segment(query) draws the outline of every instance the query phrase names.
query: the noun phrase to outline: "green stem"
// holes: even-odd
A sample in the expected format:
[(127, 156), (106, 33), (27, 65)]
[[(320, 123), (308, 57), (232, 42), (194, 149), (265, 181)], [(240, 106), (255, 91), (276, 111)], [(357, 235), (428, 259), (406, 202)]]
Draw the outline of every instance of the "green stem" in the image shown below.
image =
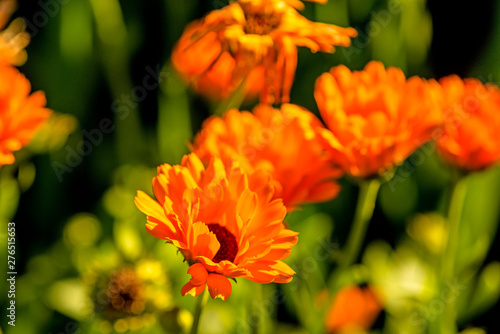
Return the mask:
[(239, 109), (245, 98), (246, 92), (246, 79), (243, 79), (242, 81), (233, 93), (226, 99), (221, 102), (216, 108), (213, 115), (217, 115), (221, 116), (225, 112), (230, 109), (234, 108)]
[(90, 0), (95, 19), (102, 55), (102, 59), (105, 71), (114, 100), (111, 107), (115, 117), (114, 125), (116, 129), (117, 151), (120, 163), (141, 163), (145, 158), (144, 148), (148, 147), (144, 142), (144, 136), (138, 111), (138, 101), (133, 90), (134, 86), (128, 70), (130, 54), (126, 28), (119, 1), (115, 0)]
[(371, 217), (372, 217), (376, 199), (381, 183), (380, 179), (372, 179), (370, 180), (361, 180), (360, 188), (358, 198), (353, 224), (340, 259), (337, 267), (333, 273), (330, 280), (330, 285), (333, 292), (335, 292), (340, 288), (340, 284), (339, 280), (342, 273), (358, 259), (365, 237)]
[(200, 320), (202, 311), (208, 300), (208, 288), (206, 288), (202, 294), (203, 295), (199, 296), (196, 304), (193, 316), (193, 321), (192, 326), (190, 332), (190, 334), (197, 334)]
[[(461, 218), (467, 190), (466, 178), (456, 176), (451, 187), (451, 196), (448, 209), (448, 238), (446, 246), (442, 254), (441, 263), (441, 274), (440, 285), (453, 281), (456, 275), (456, 261), (459, 242), (459, 234)], [(456, 308), (454, 302), (450, 302), (446, 306), (440, 319), (439, 333), (444, 334), (453, 334), (457, 332), (456, 321)], [(441, 287), (437, 293), (440, 293)]]
[(381, 183), (379, 179), (373, 179), (366, 181), (362, 181), (358, 198), (353, 225), (345, 247), (343, 259), (341, 261), (341, 267), (345, 268), (354, 263), (357, 259), (361, 250), (361, 247), (364, 241), (369, 222), (373, 214), (376, 199)]
[(253, 283), (255, 287), (252, 294), (253, 298), (251, 298), (251, 306), (252, 314), (260, 314), (259, 321), (255, 324), (252, 323), (250, 326), (250, 333), (254, 334), (265, 333), (265, 323), (264, 325), (266, 314), (261, 314), (261, 308), (263, 304), (264, 297), (263, 284)]

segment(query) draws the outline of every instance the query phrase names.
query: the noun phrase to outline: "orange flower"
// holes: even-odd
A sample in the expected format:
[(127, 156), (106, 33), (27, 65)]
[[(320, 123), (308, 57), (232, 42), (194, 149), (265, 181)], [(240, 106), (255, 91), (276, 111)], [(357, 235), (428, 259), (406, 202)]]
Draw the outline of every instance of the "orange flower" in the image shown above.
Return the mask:
[(235, 163), (225, 166), (218, 158), (212, 159), (206, 169), (195, 153), (183, 157), (181, 165), (170, 166), (165, 164), (158, 167), (158, 174), (153, 180), (153, 189), (156, 201), (139, 190), (135, 202), (137, 207), (148, 216), (146, 226), (149, 233), (155, 237), (172, 243), (178, 248), (190, 265), (188, 272), (193, 278), (181, 289), (182, 295), (199, 295), (207, 286), (212, 297), (225, 300), (230, 296), (232, 288), (228, 278), (245, 278), (260, 283), (285, 283), (291, 281), (294, 271), (281, 260), (289, 256), (292, 247), (297, 241), (297, 233), (285, 228), (283, 221), (286, 210), (281, 200), (272, 200), (273, 193), (269, 183), (269, 176), (264, 173), (259, 173), (249, 176)]
[(333, 179), (340, 176), (340, 171), (333, 165), (325, 154), (313, 129), (322, 126), (319, 120), (310, 112), (298, 106), (291, 104), (283, 104), (280, 110), (267, 105), (260, 105), (254, 108), (253, 113), (230, 110), (222, 118), (213, 116), (205, 121), (201, 132), (197, 135), (191, 148), (204, 161), (208, 161), (213, 157), (219, 157), (226, 164), (233, 160), (238, 160), (243, 168), (249, 173), (261, 170), (269, 171), (275, 180), (275, 198), (281, 198), (289, 210), (294, 208), (297, 204), (330, 200), (338, 194), (340, 188)]
[[(16, 65), (17, 66), (24, 64), (27, 58), (26, 52), (24, 49), (29, 43), (30, 39), (29, 34), (23, 30), (25, 30), (25, 24), (22, 18), (18, 18), (11, 23), (6, 29), (0, 32), (0, 64)], [(0, 29), (2, 29), (6, 26), (8, 21), (16, 6), (16, 0), (4, 0), (0, 2)]]
[(321, 115), (330, 130), (318, 129), (334, 161), (338, 163), (346, 173), (352, 176), (364, 178), (374, 177), (390, 169), (395, 165), (401, 163), (418, 147), (431, 139), (433, 132), (442, 125), (442, 114), (439, 107), (440, 95), (439, 85), (433, 80), (428, 81), (414, 76), (407, 80), (400, 69), (390, 67), (386, 70), (380, 62), (371, 61), (363, 71), (353, 72), (341, 65), (320, 76), (316, 81), (315, 96)]
[(367, 286), (362, 288), (354, 285), (342, 288), (337, 294), (328, 312), (325, 320), (325, 324), (328, 333), (351, 333), (359, 331), (365, 331), (369, 330), (375, 321), (382, 308), (380, 302), (376, 296), (372, 288)]
[(0, 166), (13, 163), (15, 159), (12, 153), (27, 145), (34, 133), (44, 122), (50, 115), (50, 110), (45, 108), (46, 101), (44, 93), (40, 91), (30, 94), (31, 86), (29, 81), (16, 69), (11, 66), (0, 66)]
[[(259, 92), (263, 103), (288, 102), (297, 61), (297, 46), (304, 46), (314, 51), (333, 52), (336, 45), (345, 46), (350, 45), (350, 37), (356, 36), (356, 31), (352, 28), (341, 28), (333, 25), (311, 22), (299, 14), (295, 8), (302, 8), (303, 4), (296, 0), (240, 0), (218, 10), (212, 11), (202, 19), (188, 26), (172, 52), (172, 62), (174, 67), (188, 83), (192, 85), (199, 93), (216, 98), (224, 98), (236, 89), (246, 77), (245, 90), (247, 96)], [(317, 0), (313, 2), (325, 2)]]
[(437, 147), (440, 154), (447, 162), (462, 169), (471, 171), (483, 169), (500, 161), (500, 148), (498, 144), (498, 134), (500, 130), (500, 88), (491, 84), (483, 84), (477, 79), (462, 79), (455, 75), (452, 75), (439, 80), (445, 97), (444, 113), (445, 119), (444, 134), (439, 138)]

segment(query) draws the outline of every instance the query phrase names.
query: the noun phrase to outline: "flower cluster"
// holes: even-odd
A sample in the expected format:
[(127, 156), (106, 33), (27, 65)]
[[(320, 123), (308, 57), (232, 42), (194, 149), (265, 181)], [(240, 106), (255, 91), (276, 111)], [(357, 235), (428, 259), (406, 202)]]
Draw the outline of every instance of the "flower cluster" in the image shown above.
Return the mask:
[[(438, 150), (445, 160), (463, 169), (477, 170), (500, 161), (500, 152), (494, 140), (495, 133), (500, 126), (500, 90), (475, 80), (463, 80), (455, 76), (436, 80), (417, 77), (407, 78), (401, 69), (385, 66), (380, 62), (370, 61), (363, 70), (352, 71), (343, 65), (336, 66), (316, 80), (314, 94), (323, 122), (308, 110), (289, 102), (297, 60), (297, 46), (304, 46), (312, 51), (333, 52), (336, 46), (348, 46), (357, 32), (353, 29), (309, 21), (298, 12), (304, 5), (297, 0), (237, 0), (222, 8), (211, 12), (188, 26), (173, 50), (171, 62), (185, 82), (200, 94), (216, 99), (222, 99), (243, 92), (245, 98), (260, 95), (259, 103), (251, 111), (227, 110), (224, 115), (208, 117), (190, 145), (192, 153), (184, 157), (180, 165), (161, 165), (153, 182), (154, 199), (139, 190), (135, 203), (147, 217), (147, 230), (153, 236), (176, 245), (188, 263), (191, 278), (182, 289), (182, 294), (199, 295), (207, 286), (212, 298), (227, 299), (231, 293), (230, 279), (245, 278), (260, 283), (287, 283), (295, 273), (284, 261), (297, 241), (297, 233), (286, 228), (283, 220), (286, 214), (301, 205), (332, 200), (341, 190), (336, 180), (344, 175), (363, 180), (376, 179), (393, 170), (423, 144), (435, 140), (438, 144)], [(370, 294), (353, 289), (348, 294), (367, 300), (367, 316), (360, 314), (364, 322), (355, 324), (366, 330), (380, 309)], [(466, 122), (449, 121), (449, 109), (466, 117)], [(334, 318), (328, 324), (332, 332), (340, 326)]]
[[(46, 101), (44, 93), (40, 91), (31, 94), (31, 85), (27, 78), (12, 66), (24, 64), (26, 57), (26, 52), (24, 48), (29, 42), (29, 36), (24, 30), (24, 20), (16, 19), (6, 28), (0, 32), (0, 166), (11, 164), (15, 161), (14, 152), (19, 150), (28, 144), (34, 134), (52, 113), (45, 107)], [(12, 0), (0, 2), (0, 29), (5, 27), (11, 14), (15, 8), (16, 2)]]

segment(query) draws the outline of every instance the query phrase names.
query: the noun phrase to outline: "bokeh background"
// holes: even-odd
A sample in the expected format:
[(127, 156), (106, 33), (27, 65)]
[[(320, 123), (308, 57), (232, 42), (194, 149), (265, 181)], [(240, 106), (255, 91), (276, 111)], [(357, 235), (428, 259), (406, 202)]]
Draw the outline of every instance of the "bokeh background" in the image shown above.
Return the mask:
[[(194, 298), (180, 296), (180, 288), (187, 279), (187, 267), (173, 248), (149, 236), (144, 229), (145, 217), (134, 207), (133, 198), (138, 188), (151, 193), (151, 181), (156, 166), (162, 163), (177, 164), (188, 149), (186, 144), (199, 129), (203, 120), (213, 112), (216, 103), (201, 98), (186, 88), (170, 68), (169, 57), (173, 46), (188, 22), (224, 5), (227, 1), (123, 0), (42, 0), (20, 2), (14, 17), (24, 17), (32, 39), (28, 48), (28, 62), (20, 68), (31, 81), (33, 89), (46, 91), (49, 107), (59, 115), (59, 122), (36, 139), (28, 149), (29, 156), (13, 167), (0, 170), (0, 203), (2, 227), (10, 220), (16, 222), (17, 244), (16, 327), (7, 326), (7, 317), (0, 318), (0, 328), (5, 333), (61, 333), (126, 331), (152, 333), (181, 331), (188, 327)], [(318, 114), (313, 95), (314, 79), (334, 65), (344, 64), (353, 69), (360, 69), (371, 59), (402, 68), (406, 74), (434, 78), (454, 73), (464, 77), (476, 77), (486, 82), (500, 83), (500, 2), (493, 0), (476, 1), (420, 0), (331, 0), (325, 5), (307, 4), (303, 14), (312, 20), (355, 27), (360, 34), (349, 48), (338, 48), (336, 54), (312, 54), (309, 50), (301, 49), (291, 100)], [(433, 259), (440, 246), (444, 231), (441, 217), (448, 194), (449, 171), (435, 155), (432, 147), (427, 147), (402, 166), (398, 172), (405, 176), (405, 182), (384, 185), (381, 189), (357, 274), (361, 281), (383, 282), (403, 308), (412, 310), (408, 303), (415, 303), (422, 317), (430, 301), (426, 292)], [(460, 329), (475, 327), (487, 329), (488, 333), (498, 333), (500, 277), (498, 225), (500, 200), (500, 169), (494, 168), (473, 176), (466, 200), (459, 256), (463, 269), (477, 275), (461, 296)], [(264, 290), (270, 295), (277, 293), (288, 301), (273, 303), (268, 317), (279, 324), (266, 324), (287, 332), (306, 333), (303, 319), (308, 310), (298, 309), (304, 296), (295, 294), (306, 281), (311, 300), (321, 304), (320, 288), (314, 285), (332, 269), (332, 261), (316, 261), (314, 269), (303, 267), (309, 251), (317, 246), (319, 238), (328, 238), (333, 246), (344, 241), (353, 217), (357, 188), (343, 178), (341, 194), (331, 202), (308, 206), (286, 218), (291, 227), (302, 235), (289, 261), (300, 274), (294, 287)], [(104, 306), (96, 311), (93, 299), (113, 275), (127, 275), (127, 270), (139, 273), (146, 311), (135, 320), (122, 322)], [(252, 283), (238, 281), (233, 287), (234, 296), (227, 302), (210, 302), (207, 311), (205, 333), (245, 332), (238, 319), (250, 319), (245, 302), (252, 292)], [(380, 333), (425, 333), (425, 321), (409, 324), (408, 314), (396, 314), (394, 304), (382, 313), (373, 328)], [(95, 133), (105, 119), (111, 119), (113, 130), (94, 137), (95, 143), (85, 156), (72, 156), (86, 133)], [(6, 269), (5, 241), (2, 237), (0, 265)], [(3, 282), (0, 303), (3, 316), (7, 301)], [(144, 79), (157, 77), (148, 89)]]

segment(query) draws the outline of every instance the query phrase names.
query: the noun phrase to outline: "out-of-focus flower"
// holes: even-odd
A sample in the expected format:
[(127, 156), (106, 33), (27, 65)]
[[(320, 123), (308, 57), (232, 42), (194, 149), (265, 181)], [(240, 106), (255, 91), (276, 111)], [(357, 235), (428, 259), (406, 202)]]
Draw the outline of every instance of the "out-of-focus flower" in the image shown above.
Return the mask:
[(4, 29), (0, 33), (0, 64), (16, 65), (17, 66), (24, 64), (27, 58), (27, 54), (24, 48), (29, 44), (30, 38), (29, 34), (25, 30), (25, 24), (24, 20), (20, 18), (16, 19), (6, 28), (5, 28), (11, 15), (14, 11), (16, 7), (16, 0), (4, 0), (0, 2), (0, 29)]
[(450, 75), (439, 80), (443, 90), (445, 104), (444, 109), (445, 122), (443, 135), (439, 138), (437, 147), (440, 155), (450, 164), (467, 171), (480, 170), (490, 166), (500, 161), (500, 147), (498, 143), (498, 134), (500, 130), (500, 90), (496, 85), (482, 83), (476, 79), (462, 79), (455, 75)]
[(106, 332), (106, 328), (120, 332), (150, 328), (155, 321), (155, 316), (163, 317), (165, 313), (175, 308), (170, 289), (170, 285), (161, 263), (151, 258), (144, 258), (133, 265), (122, 263), (117, 264), (115, 268), (99, 268), (100, 264), (91, 265), (83, 275), (83, 280), (87, 285), (94, 304), (94, 311), (99, 315), (95, 325)]
[(279, 110), (267, 105), (259, 105), (253, 109), (253, 113), (234, 110), (229, 110), (222, 118), (213, 116), (205, 121), (201, 131), (195, 138), (192, 149), (203, 161), (208, 162), (213, 157), (219, 157), (226, 165), (233, 160), (238, 160), (243, 168), (250, 174), (260, 170), (269, 171), (275, 181), (275, 198), (281, 198), (289, 210), (299, 204), (325, 201), (334, 198), (338, 193), (340, 188), (334, 180), (341, 175), (340, 170), (334, 166), (326, 155), (313, 128), (323, 127), (321, 123), (312, 113), (301, 107), (291, 104), (283, 104)]
[(29, 144), (29, 148), (32, 152), (39, 153), (43, 153), (60, 149), (66, 142), (69, 135), (78, 127), (78, 120), (73, 116), (68, 114), (52, 113), (45, 124), (35, 133)]
[(170, 166), (165, 164), (158, 167), (158, 174), (153, 180), (153, 189), (156, 200), (152, 199), (142, 191), (138, 191), (135, 203), (140, 210), (147, 215), (147, 230), (153, 236), (171, 243), (178, 248), (190, 265), (188, 272), (193, 278), (182, 288), (181, 293), (196, 296), (202, 293), (207, 285), (212, 298), (220, 298), (225, 300), (230, 296), (232, 288), (228, 278), (246, 278), (258, 283), (285, 283), (290, 281), (295, 272), (281, 260), (289, 256), (292, 247), (297, 241), (297, 233), (285, 228), (283, 221), (287, 211), (280, 199), (272, 200), (273, 190), (265, 173), (258, 173), (248, 176), (236, 162), (226, 167), (219, 158), (213, 158), (206, 169), (195, 153), (183, 157), (181, 165)]
[(405, 160), (413, 151), (424, 143), (432, 139), (434, 132), (442, 126), (443, 118), (439, 104), (441, 97), (439, 84), (433, 80), (428, 81), (414, 76), (407, 80), (400, 69), (390, 67), (385, 69), (382, 63), (372, 61), (361, 71), (351, 71), (343, 65), (333, 68), (327, 73), (322, 74), (316, 81), (315, 96), (322, 117), (326, 123), (328, 129), (318, 129), (332, 158), (349, 175), (362, 178), (376, 177)]
[(408, 325), (408, 319), (414, 312), (421, 313), (421, 305), (429, 305), (436, 293), (434, 288), (438, 283), (438, 278), (436, 277), (435, 264), (431, 263), (435, 256), (423, 257), (426, 253), (415, 247), (415, 242), (405, 238), (395, 249), (384, 241), (373, 242), (368, 245), (363, 256), (363, 262), (367, 267), (370, 273), (370, 280), (382, 297), (384, 309), (397, 324), (397, 333), (402, 332)]
[(407, 232), (410, 237), (424, 246), (434, 254), (440, 254), (443, 250), (447, 242), (448, 232), (446, 228), (446, 221), (442, 216), (436, 213), (428, 213), (424, 214), (418, 214), (409, 221), (407, 228)]
[(172, 52), (172, 62), (174, 67), (181, 75), (197, 92), (216, 99), (225, 98), (237, 88), (246, 77), (245, 88), (247, 96), (259, 92), (263, 103), (288, 102), (297, 62), (297, 46), (305, 46), (312, 51), (333, 52), (335, 46), (350, 46), (350, 38), (356, 36), (356, 30), (352, 28), (341, 28), (333, 25), (311, 22), (296, 11), (304, 6), (299, 0), (240, 0), (218, 10), (214, 10), (201, 19), (188, 26)]
[(350, 333), (365, 332), (372, 326), (376, 319), (382, 308), (380, 300), (376, 295), (372, 287), (367, 286), (359, 287), (354, 285), (342, 288), (335, 297), (325, 319), (325, 325), (328, 333)]
[(115, 317), (118, 314), (127, 314), (136, 315), (142, 313), (145, 308), (145, 300), (143, 283), (138, 277), (133, 268), (125, 267), (113, 273), (110, 277), (106, 287), (107, 307), (107, 311), (111, 317)]
[(9, 66), (0, 66), (0, 166), (8, 164), (12, 164), (15, 160), (13, 152), (19, 150), (28, 144), (34, 134), (50, 115), (51, 111), (45, 107), (46, 101), (45, 95), (41, 90), (30, 94), (31, 86), (29, 81), (16, 69)]

